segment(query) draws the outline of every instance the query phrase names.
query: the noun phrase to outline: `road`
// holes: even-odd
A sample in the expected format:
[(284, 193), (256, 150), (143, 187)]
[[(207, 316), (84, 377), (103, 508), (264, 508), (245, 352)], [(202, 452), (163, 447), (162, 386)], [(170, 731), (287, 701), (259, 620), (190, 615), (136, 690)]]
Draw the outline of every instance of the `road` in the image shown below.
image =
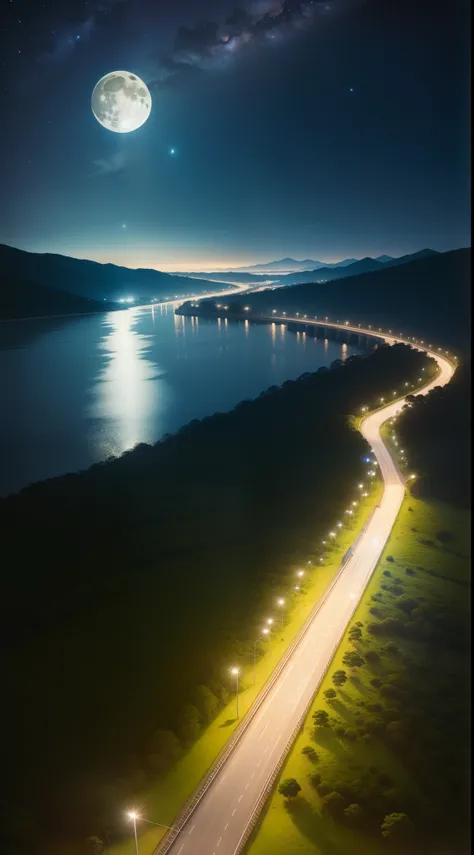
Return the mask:
[[(370, 445), (379, 465), (384, 484), (383, 496), (366, 529), (356, 544), (352, 555), (300, 642), (225, 763), (196, 806), (179, 833), (166, 851), (174, 855), (235, 855), (241, 851), (260, 799), (272, 777), (290, 739), (318, 686), (362, 595), (387, 541), (403, 500), (405, 491), (404, 482), (380, 435), (381, 424), (400, 411), (404, 402), (400, 400), (370, 415), (362, 422), (361, 431)], [(455, 369), (447, 359), (434, 352), (429, 353), (437, 360), (440, 371), (436, 379), (424, 387), (423, 394), (438, 385), (448, 383)], [(399, 340), (393, 336), (383, 336), (389, 344)], [(357, 328), (353, 331), (371, 333)], [(278, 320), (292, 320), (287, 316)]]

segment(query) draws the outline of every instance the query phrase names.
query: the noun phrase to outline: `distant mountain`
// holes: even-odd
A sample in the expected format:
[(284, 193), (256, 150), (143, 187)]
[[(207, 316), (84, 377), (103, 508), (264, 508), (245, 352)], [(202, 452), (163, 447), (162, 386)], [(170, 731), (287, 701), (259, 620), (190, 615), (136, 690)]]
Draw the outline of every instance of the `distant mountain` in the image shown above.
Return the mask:
[(394, 260), (392, 259), (394, 258), (388, 255), (380, 255), (382, 256), (375, 257), (375, 260), (380, 262), (383, 263)]
[[(111, 264), (101, 264), (93, 261), (77, 259), (62, 255), (31, 253), (4, 245), (0, 245), (0, 280), (7, 283), (13, 279), (17, 279), (92, 300), (115, 302), (126, 297), (134, 297), (137, 303), (155, 298), (168, 299), (216, 291), (215, 283), (205, 279), (197, 280), (186, 276), (182, 277), (150, 269), (132, 269)], [(26, 306), (24, 314), (28, 314)]]
[(433, 255), (439, 255), (436, 251), (429, 249), (425, 249), (413, 254), (391, 259), (391, 260), (383, 262), (379, 260), (367, 257), (343, 267), (328, 269), (324, 269), (318, 268), (314, 270), (280, 276), (278, 280), (280, 285), (298, 284), (302, 284), (306, 282), (323, 281), (328, 281), (355, 276), (368, 272), (372, 272), (394, 266), (398, 266)]
[(387, 263), (381, 265), (374, 271), (340, 279), (336, 282), (321, 283), (313, 282), (285, 287), (271, 288), (244, 296), (233, 297), (233, 304), (250, 305), (252, 312), (271, 312), (274, 307), (279, 311), (297, 311), (337, 320), (348, 319), (355, 323), (382, 325), (407, 335), (416, 335), (430, 342), (470, 354), (470, 249), (466, 248), (442, 253), (425, 250), (415, 254), (415, 260), (397, 264)]
[(8, 277), (0, 276), (0, 319), (17, 319), (31, 317), (42, 317), (58, 315), (69, 315), (109, 311), (118, 308), (117, 304), (104, 301), (100, 302), (81, 297), (9, 275)]
[(266, 275), (253, 274), (238, 270), (236, 271), (206, 273), (195, 272), (181, 273), (176, 273), (175, 276), (184, 276), (200, 280), (204, 277), (213, 282), (220, 282), (226, 284), (230, 283), (247, 284), (255, 283), (256, 284), (272, 281), (278, 278), (277, 274), (273, 274), (269, 273)]
[(328, 263), (310, 259), (305, 259), (300, 261), (287, 257), (280, 260), (237, 268), (234, 272), (243, 271), (270, 271), (283, 273), (292, 271), (314, 269), (325, 267), (332, 268), (344, 266), (353, 263), (357, 259), (345, 259), (339, 262), (332, 263)]

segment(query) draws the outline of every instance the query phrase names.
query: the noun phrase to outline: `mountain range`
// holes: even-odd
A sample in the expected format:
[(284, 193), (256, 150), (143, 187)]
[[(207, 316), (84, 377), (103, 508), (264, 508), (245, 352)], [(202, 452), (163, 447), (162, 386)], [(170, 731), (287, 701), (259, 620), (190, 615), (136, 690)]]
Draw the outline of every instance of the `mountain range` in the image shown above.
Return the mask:
[(271, 313), (274, 308), (279, 312), (306, 312), (321, 317), (328, 316), (331, 320), (347, 319), (354, 323), (381, 325), (407, 335), (417, 335), (430, 342), (453, 348), (454, 352), (468, 354), (470, 349), (470, 247), (441, 253), (430, 251), (416, 253), (397, 265), (385, 263), (370, 271), (359, 271), (359, 275), (345, 276), (334, 283), (312, 281), (288, 287), (274, 287), (249, 294), (232, 296), (232, 306), (249, 304), (253, 312)]
[(25, 317), (34, 315), (104, 310), (126, 298), (133, 297), (136, 303), (185, 297), (197, 294), (214, 293), (217, 288), (213, 282), (203, 279), (198, 280), (185, 276), (178, 276), (151, 269), (135, 269), (53, 254), (32, 253), (5, 245), (0, 245), (0, 318)]

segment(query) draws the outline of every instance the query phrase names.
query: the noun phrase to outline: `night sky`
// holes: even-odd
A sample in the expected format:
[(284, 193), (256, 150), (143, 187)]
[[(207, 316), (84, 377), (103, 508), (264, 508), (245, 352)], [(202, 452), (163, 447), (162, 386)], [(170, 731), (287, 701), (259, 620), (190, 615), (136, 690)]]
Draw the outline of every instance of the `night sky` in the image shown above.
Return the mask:
[[(5, 1), (2, 25), (0, 204), (0, 241), (32, 251), (55, 252), (130, 265), (182, 270), (242, 265), (289, 255), (330, 261), (349, 256), (409, 253), (427, 246), (441, 251), (469, 244), (468, 90), (468, 1), (430, 2), (423, 0), (254, 0), (235, 9), (236, 1), (159, 0)], [(133, 134), (115, 134), (103, 128), (92, 115), (90, 100), (93, 87), (104, 74), (120, 68), (142, 77), (151, 90), (153, 105), (150, 119)]]

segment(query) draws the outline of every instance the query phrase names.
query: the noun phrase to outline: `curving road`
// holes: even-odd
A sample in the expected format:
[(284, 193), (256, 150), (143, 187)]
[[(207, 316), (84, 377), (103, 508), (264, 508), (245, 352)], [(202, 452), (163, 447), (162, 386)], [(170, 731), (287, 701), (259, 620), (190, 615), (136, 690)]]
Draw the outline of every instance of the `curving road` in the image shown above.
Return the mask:
[[(226, 761), (173, 841), (159, 847), (159, 852), (168, 852), (172, 855), (236, 855), (240, 852), (259, 806), (259, 801), (272, 778), (298, 723), (305, 712), (329, 664), (382, 552), (398, 514), (405, 492), (404, 482), (380, 435), (381, 424), (401, 410), (405, 401), (398, 401), (368, 416), (362, 423), (361, 432), (369, 443), (378, 462), (385, 487), (382, 500), (354, 547), (353, 554), (338, 577), (319, 610), (315, 613), (309, 627)], [(436, 386), (448, 383), (455, 370), (450, 362), (438, 353), (430, 352), (439, 364), (439, 375), (423, 388), (423, 394)], [(396, 337), (340, 325), (359, 333), (375, 334), (390, 343), (398, 341)], [(270, 320), (289, 321), (302, 319), (273, 316)]]

